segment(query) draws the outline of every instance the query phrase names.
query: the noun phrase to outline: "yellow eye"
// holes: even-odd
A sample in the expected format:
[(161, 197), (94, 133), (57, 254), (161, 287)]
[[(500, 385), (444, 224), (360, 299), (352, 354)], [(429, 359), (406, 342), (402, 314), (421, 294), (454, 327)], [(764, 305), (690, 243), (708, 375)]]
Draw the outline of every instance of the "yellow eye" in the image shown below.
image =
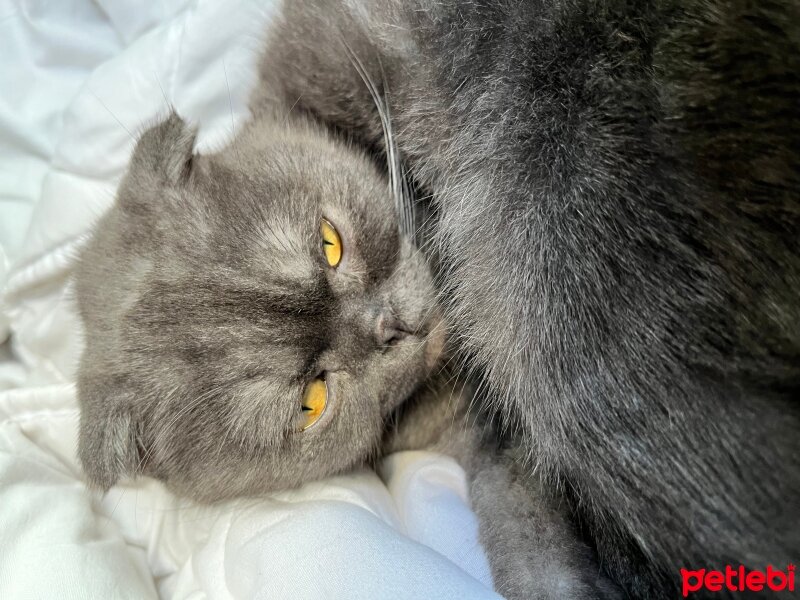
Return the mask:
[(306, 430), (317, 422), (324, 413), (327, 403), (327, 387), (326, 382), (322, 379), (316, 379), (307, 385), (302, 403), (302, 408), (304, 417), (304, 421), (300, 431)]
[(323, 243), (323, 248), (328, 264), (332, 267), (337, 267), (341, 261), (342, 253), (342, 245), (340, 237), (338, 233), (331, 223), (325, 219), (322, 219), (320, 225), (320, 231)]

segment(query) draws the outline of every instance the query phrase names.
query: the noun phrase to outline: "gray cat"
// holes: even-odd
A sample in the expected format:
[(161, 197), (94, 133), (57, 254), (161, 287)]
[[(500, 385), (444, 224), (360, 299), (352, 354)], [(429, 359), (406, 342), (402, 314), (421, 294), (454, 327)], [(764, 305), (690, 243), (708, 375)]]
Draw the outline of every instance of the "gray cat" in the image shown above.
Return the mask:
[[(441, 261), (442, 306), (460, 357), (486, 385), (482, 403), (499, 411), (524, 442), (499, 451), (500, 473), (521, 477), (540, 513), (567, 516), (609, 576), (634, 598), (676, 598), (681, 568), (784, 566), (800, 554), (800, 451), (798, 398), (800, 394), (799, 121), (800, 17), (796, 3), (578, 1), (493, 1), (287, 0), (270, 40), (254, 110), (257, 121), (288, 105), (317, 135), (325, 123), (336, 157), (354, 151), (363, 165), (402, 152), (415, 188), (431, 198), (424, 247)], [(259, 170), (276, 163), (300, 186), (330, 185), (327, 171), (316, 181), (285, 156), (279, 161), (230, 150), (226, 163), (245, 165), (255, 175), (210, 168), (211, 159), (190, 159), (190, 135), (180, 130), (135, 160), (115, 216), (104, 221), (92, 248), (106, 266), (83, 276), (83, 318), (97, 323), (81, 367), (82, 455), (89, 475), (102, 486), (142, 467), (192, 494), (192, 480), (229, 475), (209, 493), (246, 490), (261, 462), (252, 449), (267, 441), (254, 415), (223, 399), (255, 397), (237, 372), (299, 372), (298, 366), (250, 359), (224, 336), (233, 333), (267, 355), (250, 323), (291, 299), (278, 293), (262, 303), (246, 284), (219, 296), (203, 277), (231, 274), (249, 246), (218, 234), (201, 248), (220, 252), (212, 271), (194, 241), (212, 228), (213, 210), (198, 210), (199, 229), (180, 227), (181, 204), (133, 202), (149, 186), (159, 201), (190, 196), (169, 190), (180, 182), (204, 181), (219, 191), (206, 197), (258, 197)], [(290, 357), (299, 339), (321, 343), (306, 305), (271, 320), (279, 333), (297, 318), (306, 325), (280, 334)], [(182, 287), (152, 268), (153, 260), (172, 273), (188, 266), (191, 277)], [(282, 423), (300, 427), (305, 418), (300, 399)], [(219, 218), (238, 229), (233, 203), (221, 203)], [(411, 378), (401, 369), (393, 375), (403, 384), (419, 383), (428, 375), (423, 367)], [(373, 381), (393, 405), (407, 395)], [(162, 252), (163, 238), (176, 233), (180, 251)], [(301, 385), (278, 384), (272, 389), (302, 397)], [(250, 259), (241, 264), (256, 282), (265, 283)], [(301, 464), (311, 478), (326, 473), (319, 464)], [(371, 453), (351, 439), (351, 457)], [(194, 163), (213, 172), (205, 178), (193, 174)], [(392, 125), (393, 143), (385, 145), (387, 123)], [(382, 429), (377, 410), (371, 436)], [(237, 311), (247, 298), (258, 308)], [(157, 173), (173, 184), (153, 185)]]
[[(602, 567), (634, 598), (673, 598), (680, 594), (680, 569), (785, 566), (800, 556), (800, 145), (800, 4), (793, 0), (659, 0), (651, 3), (616, 0), (285, 0), (262, 66), (263, 89), (377, 154), (383, 151), (382, 113), (391, 117), (394, 142), (433, 214), (428, 243), (441, 260), (442, 302), (462, 359), (486, 381), (487, 404), (503, 412), (522, 435), (531, 463), (571, 509), (575, 524), (598, 553)], [(376, 110), (375, 89), (386, 106)]]
[(86, 347), (79, 366), (78, 395), (82, 406), (79, 455), (90, 482), (105, 490), (121, 477), (146, 474), (163, 480), (174, 492), (207, 502), (238, 496), (255, 496), (342, 472), (393, 451), (424, 448), (450, 453), (468, 469), (471, 496), (498, 590), (511, 598), (617, 598), (617, 590), (599, 571), (591, 549), (579, 540), (564, 512), (552, 509), (548, 494), (525, 468), (519, 446), (499, 443), (490, 422), (467, 417), (468, 390), (445, 382), (442, 367), (445, 333), (428, 264), (400, 232), (387, 179), (363, 151), (348, 145), (302, 114), (288, 114), (285, 107), (252, 120), (228, 147), (211, 156), (193, 154), (194, 131), (175, 114), (142, 135), (111, 211), (100, 221), (81, 256), (76, 275), (78, 305), (86, 330)]

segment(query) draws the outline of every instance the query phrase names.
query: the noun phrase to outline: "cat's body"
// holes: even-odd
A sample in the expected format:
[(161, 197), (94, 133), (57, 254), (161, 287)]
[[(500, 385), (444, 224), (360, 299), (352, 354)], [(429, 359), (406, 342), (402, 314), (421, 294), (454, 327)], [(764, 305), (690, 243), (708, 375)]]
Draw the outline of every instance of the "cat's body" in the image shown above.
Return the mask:
[(262, 66), (265, 95), (254, 107), (286, 103), (375, 150), (382, 147), (381, 120), (363, 76), (373, 82), (389, 106), (395, 140), (417, 184), (431, 196), (435, 219), (430, 245), (440, 253), (446, 312), (467, 362), (487, 380), (490, 404), (504, 412), (523, 434), (529, 460), (562, 495), (607, 571), (635, 598), (675, 598), (681, 568), (786, 565), (800, 556), (800, 251), (797, 244), (800, 227), (800, 8), (793, 1), (760, 3), (725, 1), (632, 3), (614, 0), (581, 1), (285, 0)]

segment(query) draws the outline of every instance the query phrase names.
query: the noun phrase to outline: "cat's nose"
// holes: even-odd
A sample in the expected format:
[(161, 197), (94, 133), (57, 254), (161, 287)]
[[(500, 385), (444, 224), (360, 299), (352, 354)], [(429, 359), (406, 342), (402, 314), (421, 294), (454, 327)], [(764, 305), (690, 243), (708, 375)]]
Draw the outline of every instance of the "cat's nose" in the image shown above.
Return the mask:
[(383, 346), (392, 344), (407, 337), (413, 333), (410, 329), (404, 322), (393, 315), (391, 311), (387, 310), (381, 310), (377, 316), (375, 330), (375, 335), (377, 344)]

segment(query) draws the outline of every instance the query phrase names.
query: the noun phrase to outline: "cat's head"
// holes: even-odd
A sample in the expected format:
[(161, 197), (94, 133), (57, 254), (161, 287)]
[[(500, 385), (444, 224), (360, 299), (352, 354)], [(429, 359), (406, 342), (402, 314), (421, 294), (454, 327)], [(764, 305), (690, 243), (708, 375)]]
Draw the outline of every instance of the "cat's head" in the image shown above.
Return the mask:
[(255, 121), (223, 151), (209, 156), (193, 154), (194, 131), (175, 115), (142, 134), (112, 209), (100, 222), (79, 260), (76, 296), (86, 331), (86, 347), (81, 359), (78, 382), (81, 417), (79, 455), (90, 481), (106, 489), (124, 475), (148, 474), (161, 479), (177, 492), (207, 500), (284, 488), (345, 470), (368, 457), (378, 446), (386, 417), (428, 377), (442, 352), (443, 336), (431, 274), (424, 260), (400, 234), (386, 180), (368, 157), (303, 119)]

